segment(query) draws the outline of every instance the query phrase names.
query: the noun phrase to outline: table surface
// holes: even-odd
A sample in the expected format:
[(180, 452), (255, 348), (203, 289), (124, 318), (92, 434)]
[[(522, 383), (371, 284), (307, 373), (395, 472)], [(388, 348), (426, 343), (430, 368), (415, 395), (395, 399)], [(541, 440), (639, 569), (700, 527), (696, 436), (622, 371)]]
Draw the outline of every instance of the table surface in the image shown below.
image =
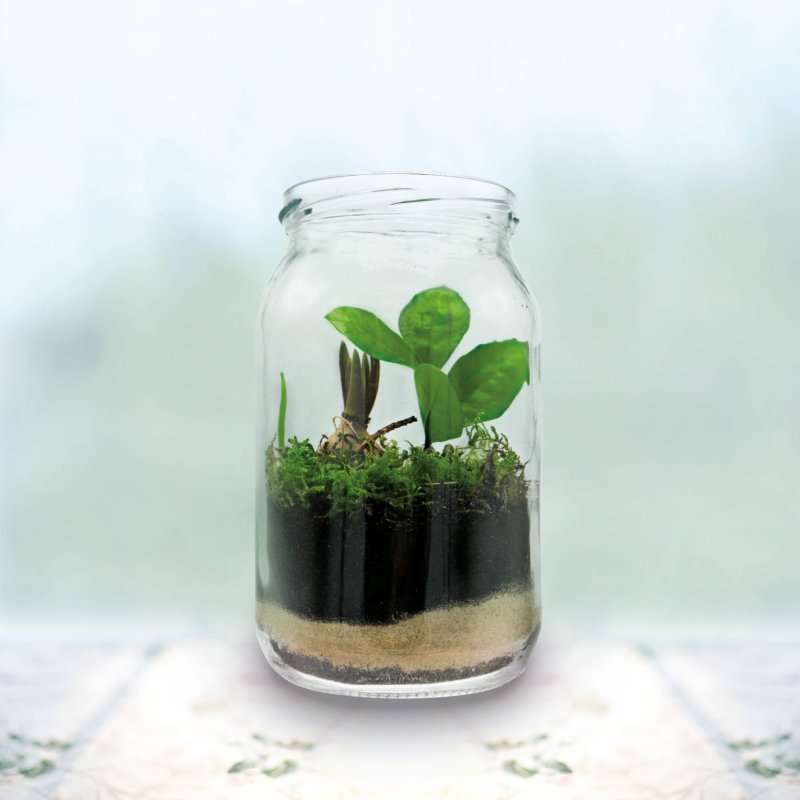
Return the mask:
[(800, 645), (640, 647), (611, 642), (539, 643), (527, 673), (503, 688), (478, 695), (436, 700), (367, 700), (316, 694), (289, 685), (270, 671), (255, 643), (197, 639), (154, 644), (0, 643), (0, 798), (78, 800), (144, 798), (151, 800), (279, 798), (333, 800), (387, 798), (538, 798), (678, 799), (800, 798)]

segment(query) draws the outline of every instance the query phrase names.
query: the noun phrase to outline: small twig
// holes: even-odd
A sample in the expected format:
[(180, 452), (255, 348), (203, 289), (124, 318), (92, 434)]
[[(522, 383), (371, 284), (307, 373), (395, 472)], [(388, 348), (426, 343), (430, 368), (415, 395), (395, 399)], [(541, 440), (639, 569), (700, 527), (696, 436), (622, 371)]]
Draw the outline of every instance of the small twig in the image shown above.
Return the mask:
[(383, 427), (373, 434), (366, 437), (356, 450), (357, 453), (368, 444), (373, 444), (382, 436), (396, 429), (417, 421), (416, 416), (411, 416), (395, 422)]

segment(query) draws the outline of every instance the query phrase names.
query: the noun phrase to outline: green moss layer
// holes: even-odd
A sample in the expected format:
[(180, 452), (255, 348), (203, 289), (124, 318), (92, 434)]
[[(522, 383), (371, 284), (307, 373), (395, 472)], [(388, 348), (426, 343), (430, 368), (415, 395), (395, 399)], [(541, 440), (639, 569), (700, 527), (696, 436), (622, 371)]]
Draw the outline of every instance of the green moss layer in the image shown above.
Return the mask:
[(266, 455), (266, 478), (271, 502), (278, 508), (313, 511), (318, 515), (336, 516), (379, 506), (391, 515), (404, 516), (421, 502), (425, 503), (437, 487), (446, 487), (450, 495), (456, 497), (460, 512), (486, 513), (517, 506), (525, 501), (527, 489), (523, 464), (504, 436), (491, 427), (477, 425), (467, 429), (468, 445), (457, 447), (448, 445), (440, 452), (412, 445), (402, 450), (396, 441), (381, 440), (381, 450), (326, 450), (318, 452), (308, 440), (290, 439), (286, 447), (269, 450)]

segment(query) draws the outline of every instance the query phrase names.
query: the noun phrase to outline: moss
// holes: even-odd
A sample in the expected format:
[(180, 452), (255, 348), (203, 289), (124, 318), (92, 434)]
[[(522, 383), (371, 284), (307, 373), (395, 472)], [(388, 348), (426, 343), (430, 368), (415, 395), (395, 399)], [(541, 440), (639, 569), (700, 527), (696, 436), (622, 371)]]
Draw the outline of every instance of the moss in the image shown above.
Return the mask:
[(498, 510), (524, 501), (527, 489), (522, 462), (510, 446), (507, 438), (492, 427), (474, 425), (466, 430), (468, 443), (458, 447), (448, 445), (440, 452), (412, 445), (402, 450), (396, 441), (379, 440), (382, 448), (358, 452), (342, 449), (317, 451), (308, 440), (290, 439), (286, 447), (272, 448), (266, 452), (266, 477), (271, 500), (280, 508), (313, 510), (322, 517), (364, 509), (369, 513), (372, 504), (380, 504), (399, 515), (409, 512), (416, 503), (427, 502), (436, 486), (446, 487), (455, 492), (461, 510), (482, 513)]

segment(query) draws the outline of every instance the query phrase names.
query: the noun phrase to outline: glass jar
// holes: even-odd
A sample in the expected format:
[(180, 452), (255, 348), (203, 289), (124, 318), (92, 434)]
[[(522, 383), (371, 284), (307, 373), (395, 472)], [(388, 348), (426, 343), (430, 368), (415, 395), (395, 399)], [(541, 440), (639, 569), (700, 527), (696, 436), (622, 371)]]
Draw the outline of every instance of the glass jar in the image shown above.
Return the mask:
[(347, 695), (413, 697), (464, 694), (497, 687), (523, 672), (541, 625), (538, 560), (540, 443), (539, 384), (540, 327), (537, 309), (513, 260), (509, 241), (516, 224), (513, 193), (498, 184), (477, 179), (431, 174), (382, 173), (325, 178), (298, 184), (287, 190), (279, 217), (289, 237), (288, 251), (268, 282), (257, 320), (257, 624), (259, 641), (271, 666), (288, 681), (313, 689)]

